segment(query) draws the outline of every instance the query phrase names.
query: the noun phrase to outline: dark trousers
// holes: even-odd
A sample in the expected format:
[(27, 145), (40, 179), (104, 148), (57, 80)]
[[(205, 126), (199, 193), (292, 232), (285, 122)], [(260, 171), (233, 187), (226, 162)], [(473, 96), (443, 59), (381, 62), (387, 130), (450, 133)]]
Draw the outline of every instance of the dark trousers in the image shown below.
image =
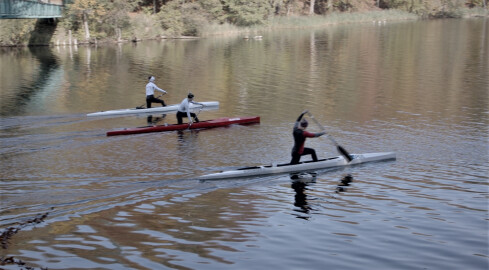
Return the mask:
[(147, 108), (151, 108), (151, 104), (154, 103), (160, 103), (163, 107), (166, 106), (165, 102), (162, 100), (154, 97), (154, 95), (150, 95), (146, 96), (146, 106)]
[[(187, 117), (187, 113), (186, 112), (182, 112), (178, 111), (176, 115), (178, 123), (178, 124), (182, 124), (183, 122), (182, 118), (185, 117)], [(196, 115), (195, 113), (190, 113), (190, 116), (193, 117), (196, 123), (200, 121), (199, 120)]]
[(311, 148), (304, 148), (303, 152), (302, 154), (296, 153), (297, 152), (292, 153), (292, 159), (290, 163), (291, 164), (298, 164), (300, 160), (301, 156), (307, 155), (311, 155), (313, 160), (314, 161), (318, 161), (318, 159), (315, 150)]

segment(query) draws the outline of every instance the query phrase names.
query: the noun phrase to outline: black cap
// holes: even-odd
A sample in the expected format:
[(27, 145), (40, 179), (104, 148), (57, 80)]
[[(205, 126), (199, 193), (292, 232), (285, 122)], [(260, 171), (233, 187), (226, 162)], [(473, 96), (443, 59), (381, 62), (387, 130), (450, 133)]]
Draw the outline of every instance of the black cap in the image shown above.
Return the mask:
[(191, 93), (189, 93), (188, 96), (188, 98), (193, 98), (195, 96)]

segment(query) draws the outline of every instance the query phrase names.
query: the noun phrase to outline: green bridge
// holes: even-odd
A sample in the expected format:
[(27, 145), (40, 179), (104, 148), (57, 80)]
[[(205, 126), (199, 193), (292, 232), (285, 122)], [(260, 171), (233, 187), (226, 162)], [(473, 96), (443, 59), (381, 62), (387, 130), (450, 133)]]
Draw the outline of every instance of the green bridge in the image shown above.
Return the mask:
[(63, 0), (0, 0), (0, 19), (26, 19), (49, 18), (57, 18), (62, 17), (62, 13), (64, 4), (69, 1)]

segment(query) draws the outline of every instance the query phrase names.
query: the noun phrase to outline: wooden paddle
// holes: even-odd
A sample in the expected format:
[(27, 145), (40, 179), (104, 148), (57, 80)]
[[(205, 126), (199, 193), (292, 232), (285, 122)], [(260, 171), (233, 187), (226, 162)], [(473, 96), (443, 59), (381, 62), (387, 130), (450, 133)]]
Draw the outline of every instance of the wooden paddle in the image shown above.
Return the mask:
[(336, 142), (330, 134), (326, 132), (325, 127), (320, 124), (310, 112), (307, 112), (309, 116), (320, 128), (335, 145), (337, 147), (338, 153), (339, 151), (341, 155), (343, 155), (348, 162), (351, 162), (353, 160), (349, 153), (341, 146)]

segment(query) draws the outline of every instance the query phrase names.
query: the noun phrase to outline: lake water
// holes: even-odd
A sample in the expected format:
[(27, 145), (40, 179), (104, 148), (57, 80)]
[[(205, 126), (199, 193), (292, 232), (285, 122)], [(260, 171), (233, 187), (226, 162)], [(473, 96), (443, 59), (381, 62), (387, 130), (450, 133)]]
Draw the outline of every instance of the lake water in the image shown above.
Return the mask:
[[(0, 94), (1, 191), (0, 229), (21, 228), (0, 252), (0, 257), (13, 257), (31, 267), (57, 269), (487, 269), (489, 265), (488, 231), (489, 111), (489, 19), (467, 19), (354, 24), (256, 34), (263, 38), (220, 37), (197, 40), (170, 40), (91, 47), (0, 48)], [(303, 184), (294, 182), (286, 175), (203, 182), (195, 179), (200, 175), (243, 166), (289, 161), (294, 120), (307, 108), (338, 143), (351, 153), (396, 151), (398, 160), (320, 171), (315, 181)], [(106, 131), (146, 125), (146, 117), (87, 118), (86, 114), (95, 111), (136, 107), (145, 103), (144, 87), (150, 74), (155, 76), (157, 85), (169, 92), (164, 97), (167, 104), (178, 104), (191, 90), (199, 101), (220, 101), (219, 110), (201, 112), (198, 117), (203, 120), (226, 116), (261, 116), (261, 124), (202, 130), (107, 137)], [(306, 145), (315, 148), (320, 158), (338, 155), (334, 145), (325, 136), (306, 140)], [(168, 115), (160, 123), (176, 123), (175, 115)], [(41, 223), (29, 222), (45, 213), (49, 214)], [(20, 269), (18, 264), (8, 264), (1, 268)], [(311, 121), (309, 131), (320, 131)]]

